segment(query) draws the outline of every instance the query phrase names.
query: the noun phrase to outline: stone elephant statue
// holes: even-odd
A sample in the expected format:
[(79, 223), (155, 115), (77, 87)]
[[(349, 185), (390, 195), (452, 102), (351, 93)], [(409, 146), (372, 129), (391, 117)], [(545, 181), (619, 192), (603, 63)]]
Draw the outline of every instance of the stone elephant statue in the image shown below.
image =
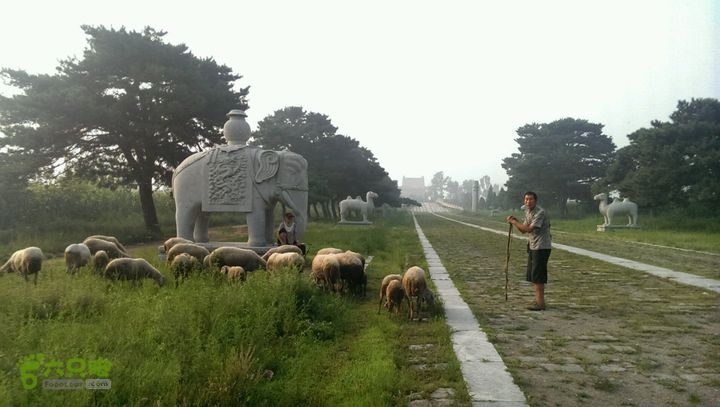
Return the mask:
[(172, 182), (176, 213), (177, 236), (197, 242), (207, 242), (210, 212), (245, 212), (248, 226), (248, 245), (252, 247), (265, 247), (275, 243), (274, 210), (279, 201), (294, 212), (298, 241), (302, 238), (307, 224), (308, 190), (307, 162), (301, 155), (288, 151), (270, 151), (248, 146), (227, 145), (194, 154), (184, 160), (174, 171)]

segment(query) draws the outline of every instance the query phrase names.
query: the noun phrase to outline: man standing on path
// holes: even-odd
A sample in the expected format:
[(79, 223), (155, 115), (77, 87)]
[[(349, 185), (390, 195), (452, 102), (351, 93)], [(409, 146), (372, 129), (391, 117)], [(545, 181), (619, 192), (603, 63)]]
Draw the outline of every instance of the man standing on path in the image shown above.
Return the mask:
[(551, 251), (552, 243), (552, 238), (550, 232), (550, 221), (545, 211), (541, 207), (537, 206), (537, 194), (531, 191), (524, 193), (524, 204), (526, 211), (524, 222), (520, 223), (517, 218), (511, 215), (506, 218), (507, 222), (514, 225), (519, 232), (529, 234), (528, 241), (527, 281), (533, 283), (534, 293), (535, 301), (528, 309), (534, 311), (541, 311), (546, 309), (544, 294), (544, 287), (547, 282), (547, 266)]

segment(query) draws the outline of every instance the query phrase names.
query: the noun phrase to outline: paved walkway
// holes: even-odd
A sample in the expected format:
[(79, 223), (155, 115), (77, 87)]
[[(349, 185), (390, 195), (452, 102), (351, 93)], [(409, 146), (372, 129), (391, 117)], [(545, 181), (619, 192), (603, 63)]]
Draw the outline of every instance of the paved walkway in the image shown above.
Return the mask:
[[(589, 257), (607, 262), (613, 264), (641, 271), (660, 277), (669, 279), (679, 283), (693, 286), (709, 290), (720, 293), (720, 280), (713, 279), (702, 277), (684, 272), (680, 272), (627, 259), (612, 256), (584, 249), (561, 244), (553, 243), (553, 248), (564, 250), (576, 254)], [(461, 221), (440, 215), (431, 208), (424, 211), (444, 219), (471, 227), (506, 236), (508, 231), (501, 231)], [(526, 237), (514, 235), (512, 236), (521, 239), (527, 239)]]
[(478, 323), (473, 314), (458, 292), (434, 249), (425, 236), (417, 221), (414, 218), (416, 230), (422, 245), (429, 268), (429, 274), (437, 289), (438, 293), (444, 304), (447, 322), (451, 330), (451, 338), (454, 350), (461, 364), (461, 370), (474, 407), (489, 406), (517, 407), (528, 406), (524, 395), (514, 382), (499, 354), (488, 340), (486, 335), (479, 327)]

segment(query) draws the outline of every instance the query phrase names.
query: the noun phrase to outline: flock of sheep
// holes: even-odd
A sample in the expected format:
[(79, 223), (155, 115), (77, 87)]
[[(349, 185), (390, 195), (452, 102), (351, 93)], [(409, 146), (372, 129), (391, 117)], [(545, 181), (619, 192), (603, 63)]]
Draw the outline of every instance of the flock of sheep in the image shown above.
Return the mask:
[[(173, 237), (164, 242), (161, 251), (165, 253), (167, 264), (175, 279), (176, 287), (195, 272), (209, 272), (224, 276), (231, 282), (245, 282), (248, 272), (260, 269), (272, 270), (285, 269), (303, 271), (305, 260), (299, 247), (292, 245), (284, 245), (272, 248), (262, 256), (251, 250), (228, 246), (220, 247), (212, 251), (187, 239)], [(135, 283), (147, 278), (152, 279), (160, 286), (165, 285), (165, 277), (144, 258), (131, 258), (124, 246), (114, 236), (92, 235), (80, 243), (68, 245), (64, 253), (67, 272), (73, 274), (82, 267), (92, 265), (93, 273), (114, 280), (129, 280)], [(318, 251), (312, 261), (310, 277), (320, 288), (337, 293), (347, 292), (359, 296), (366, 296), (367, 280), (365, 258), (360, 254), (349, 250), (345, 251), (335, 248), (325, 248)], [(395, 274), (386, 275), (381, 284), (379, 309), (384, 304), (388, 311), (399, 313), (403, 299), (407, 300), (409, 319), (417, 316), (422, 302), (432, 304), (434, 296), (427, 284), (424, 271), (418, 267), (411, 267), (403, 275)], [(34, 274), (34, 284), (42, 267), (43, 253), (38, 247), (29, 247), (15, 252), (0, 269), (0, 275), (9, 272), (16, 272), (29, 281), (29, 276)]]

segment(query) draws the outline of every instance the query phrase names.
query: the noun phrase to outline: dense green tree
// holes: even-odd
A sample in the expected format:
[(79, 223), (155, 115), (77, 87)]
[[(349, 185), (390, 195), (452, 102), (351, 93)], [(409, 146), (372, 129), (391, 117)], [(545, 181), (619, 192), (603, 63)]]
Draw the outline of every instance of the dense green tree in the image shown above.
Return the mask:
[(337, 129), (326, 115), (306, 111), (301, 107), (293, 106), (278, 110), (258, 123), (258, 129), (253, 134), (252, 144), (269, 149), (277, 149), (286, 148), (304, 156), (308, 160), (309, 192), (309, 204), (317, 210), (316, 205), (321, 205), (327, 216), (332, 212), (336, 203), (348, 196), (361, 196), (364, 200), (366, 192), (372, 190), (380, 195), (376, 205), (386, 202), (394, 206), (400, 206), (399, 196), (400, 192), (395, 181), (391, 180), (386, 172), (379, 164), (371, 151), (361, 146), (357, 140), (337, 133)]
[(445, 177), (443, 172), (441, 171), (434, 174), (430, 184), (427, 189), (428, 197), (431, 201), (435, 201), (439, 200), (444, 199), (446, 190), (447, 184), (450, 179), (449, 177)]
[(720, 102), (716, 99), (693, 99), (689, 102), (682, 100), (678, 102), (676, 111), (670, 115), (671, 122), (652, 121), (650, 128), (640, 129), (629, 135), (630, 144), (618, 150), (617, 155), (608, 169), (606, 177), (596, 185), (596, 189), (618, 189), (623, 196), (630, 197), (641, 206), (648, 208), (661, 208), (684, 207), (691, 204), (714, 209), (720, 201)]
[(504, 159), (502, 166), (507, 172), (509, 179), (506, 184), (509, 196), (518, 196), (527, 190), (533, 190), (540, 195), (540, 199), (551, 207), (554, 202), (563, 217), (566, 213), (566, 203), (569, 198), (586, 201), (592, 199), (590, 189), (591, 185), (603, 176), (615, 150), (615, 145), (607, 135), (603, 134), (603, 125), (579, 119), (566, 118), (549, 123), (524, 125), (517, 130), (519, 151)]
[(142, 32), (83, 26), (89, 42), (80, 60), (73, 58), (61, 61), (55, 75), (33, 75), (21, 70), (2, 69), (2, 77), (23, 92), (13, 97), (0, 97), (0, 130), (5, 135), (0, 142), (12, 155), (21, 154), (38, 157), (36, 172), (60, 166), (69, 172), (107, 184), (137, 186), (146, 227), (151, 234), (160, 235), (153, 195), (154, 186), (169, 185), (173, 168), (193, 151), (220, 142), (220, 129), (226, 119), (225, 114), (233, 108), (247, 108), (245, 100), (248, 88), (234, 90), (233, 85), (239, 78), (227, 66), (219, 65), (211, 58), (197, 58), (185, 46), (165, 43), (163, 38), (166, 33), (147, 27)]

